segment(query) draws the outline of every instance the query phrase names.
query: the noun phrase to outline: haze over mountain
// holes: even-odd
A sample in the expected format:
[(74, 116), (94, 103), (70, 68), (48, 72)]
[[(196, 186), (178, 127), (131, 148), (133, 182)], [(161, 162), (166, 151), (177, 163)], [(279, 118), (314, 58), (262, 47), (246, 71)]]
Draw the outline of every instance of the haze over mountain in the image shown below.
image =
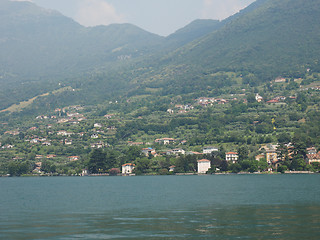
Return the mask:
[(308, 68), (318, 68), (320, 49), (320, 1), (316, 0), (307, 1), (287, 0), (278, 1), (276, 0), (261, 0), (253, 4), (242, 13), (234, 16), (225, 26), (218, 31), (213, 33), (181, 50), (173, 56), (179, 63), (189, 62), (191, 64), (197, 64), (203, 66), (211, 70), (228, 69), (234, 71), (244, 70), (262, 75), (269, 73), (267, 77), (285, 74), (296, 71), (304, 71)]
[(124, 24), (86, 28), (57, 12), (45, 10), (29, 2), (21, 2), (1, 1), (0, 27), (1, 33), (1, 71), (7, 75), (12, 75), (18, 77), (34, 77), (64, 74), (77, 71), (81, 71), (113, 61), (123, 58), (128, 58), (142, 55), (149, 51), (149, 47), (159, 44), (162, 38), (154, 34), (149, 33), (135, 26), (128, 24)]
[[(150, 86), (157, 87), (170, 86), (172, 92), (187, 92), (205, 89), (210, 74), (220, 71), (248, 72), (253, 74), (253, 81), (266, 81), (278, 76), (295, 76), (309, 68), (319, 71), (320, 41), (320, 0), (299, 1), (295, 0), (259, 0), (237, 14), (223, 21), (205, 20), (197, 20), (166, 38), (150, 33), (130, 24), (119, 24), (89, 28), (84, 27), (57, 12), (42, 9), (29, 2), (14, 2), (4, 0), (0, 1), (0, 65), (1, 101), (0, 110), (13, 104), (58, 88), (58, 83), (62, 82), (79, 90), (69, 101), (89, 101), (93, 99), (97, 102), (107, 99), (110, 94), (134, 94)], [(210, 80), (213, 88), (216, 80)]]

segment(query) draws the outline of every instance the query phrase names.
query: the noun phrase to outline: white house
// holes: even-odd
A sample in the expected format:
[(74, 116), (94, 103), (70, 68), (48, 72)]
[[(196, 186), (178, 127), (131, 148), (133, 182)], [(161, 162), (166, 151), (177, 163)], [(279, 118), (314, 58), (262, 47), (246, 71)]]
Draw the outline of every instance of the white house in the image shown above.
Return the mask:
[(99, 123), (95, 123), (94, 126), (94, 128), (101, 128), (102, 126), (103, 125)]
[(133, 169), (135, 168), (135, 164), (129, 163), (125, 163), (127, 164), (123, 164), (122, 167), (122, 174), (132, 174)]
[(229, 152), (227, 153), (226, 154), (226, 161), (231, 161), (232, 163), (236, 163), (238, 160), (238, 153), (234, 152)]
[(99, 135), (94, 133), (94, 134), (91, 135), (92, 140), (93, 139), (95, 139), (99, 138)]
[(310, 147), (312, 148), (307, 148), (307, 154), (317, 154), (317, 151), (315, 147)]
[(185, 155), (185, 150), (184, 150), (180, 148), (176, 149), (174, 149), (167, 151), (167, 153), (165, 154), (170, 155), (177, 155), (177, 156), (181, 154), (181, 155)]
[(211, 154), (213, 152), (218, 152), (219, 151), (217, 147), (209, 146), (208, 147), (204, 147), (203, 150), (203, 154)]
[(81, 176), (88, 176), (89, 174), (88, 170), (87, 169), (83, 169), (82, 172)]
[(165, 145), (169, 144), (173, 144), (176, 140), (172, 138), (162, 138), (160, 139), (156, 139), (155, 141), (156, 143)]
[(198, 173), (203, 174), (207, 172), (211, 167), (211, 161), (206, 159), (201, 159), (203, 160), (199, 160), (197, 161), (198, 165)]
[(173, 165), (169, 167), (169, 172), (174, 172), (175, 171), (175, 167), (177, 167)]
[(67, 158), (71, 161), (77, 161), (81, 158), (78, 156), (71, 156)]

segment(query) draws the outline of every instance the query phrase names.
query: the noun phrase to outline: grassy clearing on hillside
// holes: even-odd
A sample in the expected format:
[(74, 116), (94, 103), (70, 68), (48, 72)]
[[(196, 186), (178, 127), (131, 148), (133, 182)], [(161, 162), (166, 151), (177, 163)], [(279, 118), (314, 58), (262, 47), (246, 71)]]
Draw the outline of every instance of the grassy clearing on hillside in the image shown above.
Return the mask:
[[(25, 108), (29, 106), (39, 97), (49, 96), (47, 95), (51, 94), (49, 92), (38, 96), (36, 96), (26, 101), (20, 102), (19, 104), (15, 104), (6, 109), (0, 111), (1, 112), (7, 112), (7, 111), (11, 113), (15, 112), (19, 112), (23, 110)], [(57, 94), (66, 91), (71, 90), (73, 89), (69, 86), (53, 91), (52, 90), (52, 94)]]

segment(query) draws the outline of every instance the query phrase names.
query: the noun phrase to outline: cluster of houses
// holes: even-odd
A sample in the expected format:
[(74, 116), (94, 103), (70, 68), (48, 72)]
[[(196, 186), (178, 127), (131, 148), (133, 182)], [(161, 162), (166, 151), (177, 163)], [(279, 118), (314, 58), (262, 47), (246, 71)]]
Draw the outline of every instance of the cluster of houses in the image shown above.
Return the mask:
[[(212, 154), (219, 151), (218, 147), (208, 146), (203, 148), (203, 152), (202, 153), (196, 152), (187, 152), (181, 148), (169, 150), (162, 154), (171, 155), (189, 155), (198, 154), (196, 155)], [(205, 174), (211, 167), (211, 161), (206, 159), (202, 159), (197, 161), (198, 165), (198, 174)], [(125, 163), (127, 164), (122, 165), (122, 175), (129, 175), (133, 174), (133, 169), (134, 171), (135, 165), (132, 163)], [(234, 163), (238, 161), (238, 153), (234, 152), (227, 152), (225, 156), (226, 161), (230, 161), (230, 162)], [(142, 152), (145, 156), (158, 156), (157, 152), (152, 148), (144, 148), (143, 147)], [(175, 170), (175, 166), (170, 166), (169, 168), (169, 172), (173, 172)], [(166, 141), (169, 138), (165, 138)], [(170, 140), (172, 140), (171, 137)], [(159, 141), (162, 142), (164, 141)]]
[(307, 163), (310, 164), (316, 162), (320, 163), (320, 150), (318, 153), (315, 147), (310, 147), (312, 148), (307, 148)]
[[(263, 146), (259, 149), (261, 150), (265, 150), (265, 153), (257, 155), (255, 160), (259, 160), (263, 158), (266, 159), (267, 163), (270, 165), (277, 167), (285, 160), (283, 155), (279, 154), (279, 150), (278, 149), (279, 145), (275, 145), (269, 144), (264, 146)], [(309, 164), (316, 162), (320, 163), (320, 150), (318, 153), (315, 147), (311, 147), (306, 149), (307, 154), (306, 155), (306, 163)], [(288, 155), (289, 159), (292, 159), (294, 153), (293, 151), (293, 147), (290, 143), (286, 145), (286, 146), (288, 150)]]
[(208, 106), (212, 106), (214, 103), (219, 104), (225, 104), (229, 102), (228, 100), (221, 98), (211, 98), (205, 97), (201, 97), (197, 99), (196, 100), (197, 104), (201, 106), (207, 107)]
[[(267, 101), (266, 103), (269, 104), (283, 103), (287, 98), (284, 96), (278, 96), (272, 99)], [(263, 97), (258, 94), (257, 95), (256, 93), (255, 98), (257, 102), (261, 102), (263, 101)], [(290, 101), (291, 100), (295, 100), (297, 98), (294, 96), (289, 96)]]
[[(204, 147), (202, 153), (191, 151), (185, 151), (184, 149), (180, 148), (170, 149), (166, 151), (160, 152), (162, 153), (157, 153), (156, 150), (150, 147), (148, 148), (144, 148), (142, 149), (142, 153), (147, 157), (152, 155), (154, 157), (161, 155), (173, 155), (177, 156), (182, 155), (195, 155), (212, 154), (213, 152), (217, 152), (219, 151), (218, 148), (210, 146), (208, 147)], [(165, 138), (165, 141), (173, 140), (175, 139), (169, 138), (171, 139)], [(155, 140), (159, 143), (159, 139)], [(163, 142), (163, 138), (162, 140), (160, 142)], [(170, 143), (165, 143), (168, 144)]]
[[(225, 104), (229, 102), (229, 100), (220, 98), (214, 98), (203, 97), (196, 99), (197, 104), (204, 107), (211, 106), (215, 103), (218, 104)], [(276, 103), (280, 103), (284, 102), (287, 98), (283, 96), (278, 96), (266, 102), (268, 104)], [(255, 100), (260, 103), (261, 102), (264, 100), (262, 96), (257, 93), (255, 96)], [(292, 100), (297, 99), (295, 98), (297, 97), (293, 96), (288, 97)], [(244, 102), (247, 103), (247, 101), (248, 100), (244, 99)], [(235, 98), (231, 100), (237, 100), (237, 98)], [(241, 95), (245, 95), (243, 94), (238, 94)], [(170, 108), (168, 111), (171, 110)], [(172, 112), (173, 114), (173, 111)]]
[(41, 142), (42, 145), (49, 146), (51, 145), (51, 141), (46, 139), (47, 138), (39, 138), (37, 137), (30, 140), (26, 140), (33, 144), (38, 144), (38, 143), (40, 144)]
[(178, 104), (176, 105), (175, 105), (174, 109), (168, 109), (167, 112), (171, 114), (172, 114), (176, 112), (180, 114), (183, 113), (185, 113), (190, 110), (194, 109), (194, 107), (192, 105), (188, 104), (184, 105)]
[[(267, 144), (267, 145), (262, 146), (259, 150), (264, 153), (261, 153), (254, 158), (258, 161), (265, 159), (270, 167), (269, 166), (268, 171), (273, 171), (273, 169), (277, 169), (284, 160), (284, 156), (280, 155), (278, 149), (278, 145)], [(219, 151), (217, 147), (209, 146), (203, 148), (203, 153), (195, 152), (188, 152), (180, 148), (176, 149), (169, 150), (160, 154), (173, 155), (183, 155), (196, 154), (201, 155), (208, 154), (212, 154)], [(308, 165), (314, 162), (320, 162), (320, 150), (318, 153), (315, 147), (307, 148), (307, 156), (306, 161)], [(198, 174), (203, 174), (207, 172), (211, 167), (211, 161), (206, 159), (198, 160)], [(237, 152), (226, 152), (225, 155), (225, 161), (232, 163), (237, 163), (239, 159), (239, 156)], [(125, 175), (132, 174), (134, 169), (135, 165), (131, 163), (126, 164), (122, 165), (122, 174)], [(152, 148), (143, 148), (142, 153), (146, 156), (158, 156), (158, 153)], [(289, 158), (292, 158), (293, 152), (293, 146), (289, 144), (287, 146)], [(170, 166), (170, 171), (174, 171), (175, 166)]]
[(20, 134), (20, 131), (18, 130), (14, 130), (12, 131), (7, 131), (3, 134), (7, 134), (11, 135), (16, 136)]
[[(57, 157), (55, 154), (49, 154), (45, 156), (41, 155), (36, 155), (35, 159), (39, 161), (35, 163), (35, 167), (32, 172), (35, 174), (39, 174), (43, 173), (41, 169), (42, 165), (42, 159), (53, 159)], [(80, 160), (80, 156), (70, 156), (66, 158), (71, 162), (77, 161)]]

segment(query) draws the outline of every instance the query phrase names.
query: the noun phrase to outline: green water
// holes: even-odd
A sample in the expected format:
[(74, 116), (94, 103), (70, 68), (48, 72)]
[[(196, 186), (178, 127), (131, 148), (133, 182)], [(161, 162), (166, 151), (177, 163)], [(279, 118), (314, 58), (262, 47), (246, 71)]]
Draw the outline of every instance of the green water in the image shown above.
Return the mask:
[(54, 177), (32, 178), (0, 178), (0, 239), (319, 239), (320, 229), (320, 175), (214, 175), (210, 176), (163, 176), (141, 177)]

